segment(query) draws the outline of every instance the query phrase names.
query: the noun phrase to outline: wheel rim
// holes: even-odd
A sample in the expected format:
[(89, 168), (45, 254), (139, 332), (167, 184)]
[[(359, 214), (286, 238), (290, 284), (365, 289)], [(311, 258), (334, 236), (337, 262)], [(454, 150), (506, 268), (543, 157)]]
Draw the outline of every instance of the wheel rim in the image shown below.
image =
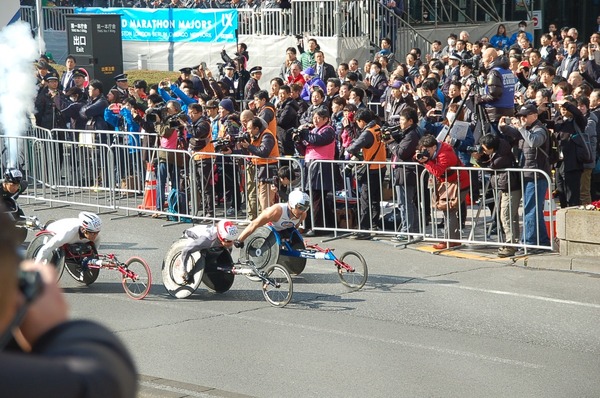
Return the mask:
[(368, 277), (368, 273), (366, 263), (363, 257), (358, 252), (346, 252), (340, 257), (339, 261), (348, 265), (355, 271), (350, 272), (345, 268), (338, 265), (338, 276), (340, 279), (341, 283), (350, 288), (355, 289), (359, 289), (363, 287)]
[(143, 299), (149, 292), (152, 282), (151, 274), (147, 264), (140, 259), (135, 259), (127, 261), (126, 268), (134, 274), (133, 278), (126, 275), (123, 275), (122, 285), (127, 295), (134, 299)]
[(285, 268), (278, 266), (272, 266), (265, 271), (265, 275), (274, 281), (277, 286), (265, 283), (262, 285), (263, 294), (267, 302), (272, 305), (278, 307), (282, 307), (286, 305), (290, 302), (293, 292), (293, 287), (291, 277)]

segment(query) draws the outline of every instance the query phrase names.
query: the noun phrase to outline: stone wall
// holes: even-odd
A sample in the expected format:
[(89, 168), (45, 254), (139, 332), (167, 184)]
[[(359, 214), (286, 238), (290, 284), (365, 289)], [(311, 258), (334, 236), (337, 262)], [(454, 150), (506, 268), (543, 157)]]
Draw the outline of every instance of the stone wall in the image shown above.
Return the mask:
[(576, 208), (561, 209), (557, 211), (556, 219), (557, 237), (560, 241), (560, 256), (600, 256), (600, 211), (580, 210)]

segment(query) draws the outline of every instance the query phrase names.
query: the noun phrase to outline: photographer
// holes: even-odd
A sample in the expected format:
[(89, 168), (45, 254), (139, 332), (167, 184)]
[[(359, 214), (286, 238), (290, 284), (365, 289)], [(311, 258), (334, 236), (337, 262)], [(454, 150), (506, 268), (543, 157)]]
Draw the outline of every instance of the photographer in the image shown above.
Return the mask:
[[(520, 239), (519, 220), (519, 206), (521, 198), (521, 182), (518, 174), (514, 172), (500, 171), (495, 171), (490, 177), (490, 184), (492, 189), (500, 191), (500, 219), (505, 235), (505, 242), (511, 244), (519, 243)], [(486, 134), (480, 138), (479, 142), (482, 153), (478, 152), (473, 153), (472, 156), (480, 166), (497, 170), (515, 167), (515, 159), (511, 151), (511, 146), (508, 141), (494, 134)], [(498, 257), (507, 257), (514, 256), (517, 250), (516, 246), (505, 246), (500, 248), (497, 253)]]
[(191, 121), (186, 127), (190, 137), (188, 150), (191, 154), (195, 164), (195, 170), (199, 186), (195, 187), (199, 192), (199, 207), (205, 214), (212, 211), (212, 203), (214, 184), (214, 175), (213, 171), (214, 167), (214, 156), (210, 154), (216, 152), (212, 140), (211, 125), (208, 119), (202, 114), (202, 108), (200, 104), (191, 104), (188, 108), (188, 115)]
[[(360, 173), (356, 170), (357, 178), (357, 185), (360, 192), (359, 203), (359, 223), (360, 229), (369, 230), (379, 223), (381, 208), (380, 204), (381, 198), (381, 193), (386, 172), (386, 164), (376, 163), (371, 164), (370, 162), (386, 162), (386, 151), (385, 146), (381, 139), (381, 132), (380, 127), (377, 123), (376, 117), (369, 109), (363, 108), (357, 111), (355, 115), (355, 123), (361, 131), (359, 136), (348, 146), (347, 151), (354, 157), (362, 157), (366, 164), (360, 166), (364, 168), (364, 172)], [(361, 240), (371, 239), (370, 233), (357, 233), (355, 238)]]
[(259, 117), (253, 117), (246, 125), (246, 129), (249, 135), (247, 138), (238, 142), (237, 146), (248, 154), (253, 155), (251, 162), (256, 168), (255, 174), (258, 200), (260, 207), (259, 212), (265, 210), (275, 202), (275, 193), (271, 188), (273, 177), (277, 177), (277, 157), (279, 157), (279, 150), (275, 133), (269, 130), (264, 122)]
[[(106, 328), (94, 322), (69, 320), (68, 307), (65, 298), (56, 282), (57, 278), (53, 267), (49, 265), (33, 264), (24, 264), (19, 272), (19, 262), (17, 233), (4, 208), (0, 208), (0, 341), (13, 334), (14, 338), (7, 348), (0, 347), (0, 389), (5, 397), (33, 397), (37, 396), (71, 398), (83, 398), (104, 397), (127, 398), (136, 396), (137, 384), (137, 373), (132, 358), (117, 337)], [(19, 318), (24, 315), (20, 323)]]
[[(419, 139), (418, 147), (418, 151), (415, 155), (415, 160), (420, 163), (426, 168), (428, 172), (434, 176), (438, 183), (451, 182), (456, 182), (459, 184), (458, 203), (464, 202), (470, 186), (470, 180), (467, 170), (451, 170), (452, 167), (463, 166), (451, 145), (444, 142), (437, 142), (436, 138), (432, 135), (427, 135)], [(459, 205), (443, 212), (445, 221), (445, 234), (447, 239), (460, 239), (460, 232)], [(440, 242), (432, 247), (438, 251), (462, 245), (457, 242)]]
[(306, 190), (310, 190), (312, 194), (312, 204), (311, 209), (312, 217), (307, 217), (305, 237), (317, 236), (317, 231), (312, 230), (312, 219), (314, 219), (314, 226), (322, 227), (335, 225), (333, 218), (335, 213), (333, 205), (327, 199), (327, 194), (335, 189), (333, 185), (334, 175), (340, 175), (335, 163), (321, 163), (311, 167), (314, 160), (335, 160), (335, 150), (336, 136), (334, 128), (330, 124), (330, 114), (325, 108), (314, 113), (312, 125), (302, 125), (292, 137), (300, 154), (304, 155), (305, 162)]
[(398, 225), (401, 235), (397, 235), (394, 239), (399, 241), (408, 239), (407, 233), (418, 233), (418, 214), (415, 202), (417, 186), (417, 180), (416, 167), (413, 165), (406, 165), (402, 162), (413, 162), (413, 157), (416, 151), (420, 137), (417, 124), (418, 122), (418, 116), (416, 110), (411, 107), (404, 107), (400, 113), (399, 122), (399, 126), (394, 130), (387, 132), (382, 127), (382, 133), (384, 141), (391, 153), (391, 161), (394, 162), (393, 167), (393, 182), (398, 200), (398, 206), (402, 216), (402, 220), (400, 225)]
[[(157, 117), (154, 123), (154, 127), (159, 139), (159, 147), (170, 151), (158, 151), (157, 186), (157, 210), (162, 212), (165, 199), (164, 194), (168, 174), (172, 189), (179, 189), (179, 170), (186, 167), (185, 157), (178, 153), (172, 151), (178, 149), (187, 150), (187, 138), (184, 131), (184, 127), (187, 121), (187, 117), (183, 111), (179, 102), (172, 100), (167, 102), (165, 107), (166, 113)], [(152, 216), (156, 219), (160, 215), (156, 213)], [(183, 204), (179, 204), (179, 209), (183, 209)]]
[(494, 130), (497, 131), (498, 122), (501, 117), (506, 116), (512, 117), (514, 113), (515, 86), (517, 82), (517, 78), (508, 67), (508, 59), (503, 56), (498, 56), (497, 51), (493, 48), (488, 48), (483, 52), (482, 61), (486, 71), (488, 71), (483, 95), (476, 95), (478, 104), (483, 104), (487, 115)]
[[(241, 134), (243, 123), (242, 115), (248, 111), (252, 116), (252, 111), (246, 110), (240, 116), (235, 110), (233, 101), (229, 98), (225, 98), (218, 103), (219, 122), (218, 135), (217, 141), (225, 145), (215, 145), (215, 151), (225, 154), (230, 154), (235, 147), (236, 141)], [(224, 189), (224, 192), (218, 192), (224, 197), (225, 203), (229, 202), (228, 212), (230, 216), (235, 212), (240, 210), (242, 200), (240, 191), (241, 175), (240, 167), (235, 158), (225, 156), (220, 158), (217, 167), (217, 172), (223, 182), (218, 184), (218, 189)], [(248, 187), (249, 183), (247, 178), (246, 185)], [(249, 211), (248, 215), (250, 218), (251, 214)], [(247, 203), (251, 202), (247, 200)]]
[(297, 103), (291, 96), (291, 90), (289, 86), (285, 85), (280, 87), (278, 95), (279, 95), (279, 101), (277, 105), (276, 115), (278, 140), (284, 156), (290, 156), (295, 154), (293, 141), (290, 134), (286, 133), (290, 130), (298, 126), (298, 115), (299, 107)]
[(397, 120), (403, 109), (407, 107), (415, 108), (415, 103), (411, 93), (412, 89), (409, 84), (402, 79), (398, 79), (393, 81), (390, 86), (391, 90), (391, 94), (388, 99), (383, 105), (385, 118), (386, 123), (391, 124), (392, 120), (396, 120), (393, 124), (397, 124)]
[[(519, 139), (519, 146), (522, 152), (519, 163), (523, 169), (541, 169), (549, 175), (551, 174), (551, 167), (548, 157), (550, 153), (550, 144), (549, 133), (546, 128), (538, 119), (538, 111), (534, 104), (527, 104), (520, 108), (517, 114), (518, 119), (512, 118), (510, 127), (506, 122), (505, 118), (500, 119), (499, 128), (504, 136)], [(543, 214), (545, 196), (548, 189), (548, 183), (546, 179), (533, 172), (524, 172), (523, 177), (523, 243), (530, 245), (551, 245), (548, 237)]]

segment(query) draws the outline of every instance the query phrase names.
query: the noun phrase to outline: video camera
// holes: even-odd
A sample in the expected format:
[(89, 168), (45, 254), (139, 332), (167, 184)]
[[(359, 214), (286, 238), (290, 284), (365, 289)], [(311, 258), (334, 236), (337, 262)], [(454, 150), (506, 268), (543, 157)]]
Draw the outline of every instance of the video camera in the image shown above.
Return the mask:
[(169, 124), (169, 127), (174, 128), (179, 127), (181, 124), (182, 119), (185, 119), (186, 124), (187, 122), (187, 117), (186, 112), (182, 111), (176, 114), (166, 116), (165, 120), (165, 124)]
[(234, 143), (246, 141), (247, 142), (251, 142), (251, 138), (248, 133), (242, 132), (244, 133), (240, 133), (236, 136), (229, 138), (220, 137), (215, 140), (210, 141), (213, 143), (216, 152), (224, 152), (227, 148), (233, 149)]

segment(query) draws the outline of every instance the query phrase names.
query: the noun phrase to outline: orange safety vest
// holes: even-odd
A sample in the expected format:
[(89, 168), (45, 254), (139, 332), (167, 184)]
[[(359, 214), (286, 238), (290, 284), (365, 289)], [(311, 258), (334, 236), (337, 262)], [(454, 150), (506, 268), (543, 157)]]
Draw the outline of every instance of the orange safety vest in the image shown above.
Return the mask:
[[(370, 148), (362, 148), (363, 155), (364, 161), (373, 162), (386, 162), (386, 149), (384, 144), (381, 139), (381, 134), (380, 127), (376, 124), (368, 129), (374, 137), (374, 142)], [(369, 167), (370, 170), (376, 170), (386, 166), (382, 164), (370, 164)]]
[(265, 106), (265, 108), (271, 109), (273, 113), (273, 118), (268, 124), (268, 125), (267, 129), (272, 132), (274, 133), (276, 144), (278, 144), (276, 131), (277, 133), (277, 126), (276, 111), (274, 107), (269, 106)]
[(191, 157), (195, 160), (197, 160), (210, 159), (215, 157), (214, 155), (206, 154), (209, 153), (213, 153), (215, 152), (214, 145), (212, 141), (213, 140), (209, 140), (205, 147), (200, 151), (198, 152), (194, 152)]
[(251, 144), (257, 147), (260, 146), (264, 134), (271, 134), (275, 140), (275, 144), (272, 149), (268, 157), (268, 158), (253, 157), (251, 160), (253, 164), (257, 165), (261, 165), (277, 163), (277, 157), (279, 157), (279, 149), (276, 137), (269, 129), (265, 129), (258, 137), (252, 140)]

